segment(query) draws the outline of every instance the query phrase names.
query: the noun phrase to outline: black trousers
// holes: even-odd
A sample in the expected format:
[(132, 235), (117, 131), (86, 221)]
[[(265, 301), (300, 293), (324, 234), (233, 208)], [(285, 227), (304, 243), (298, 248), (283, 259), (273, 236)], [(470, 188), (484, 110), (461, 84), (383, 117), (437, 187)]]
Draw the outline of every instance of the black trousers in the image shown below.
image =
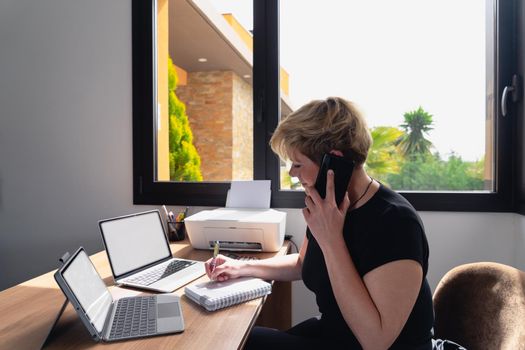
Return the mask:
[[(353, 345), (344, 340), (331, 338), (323, 334), (323, 328), (320, 320), (316, 318), (312, 318), (298, 324), (286, 331), (281, 331), (274, 329), (263, 327), (254, 327), (251, 332), (245, 345), (245, 350), (288, 350), (299, 349), (303, 350), (326, 349), (344, 349), (349, 350), (362, 349), (358, 343)], [(432, 342), (430, 339), (422, 344), (409, 346), (398, 345), (392, 348), (407, 350), (432, 350)]]
[(254, 327), (251, 332), (248, 338), (244, 350), (257, 350), (262, 349), (266, 350), (297, 349), (319, 349), (334, 348), (328, 339), (322, 338), (320, 321), (316, 318), (312, 318), (298, 324), (286, 331), (281, 331), (274, 329), (263, 327)]

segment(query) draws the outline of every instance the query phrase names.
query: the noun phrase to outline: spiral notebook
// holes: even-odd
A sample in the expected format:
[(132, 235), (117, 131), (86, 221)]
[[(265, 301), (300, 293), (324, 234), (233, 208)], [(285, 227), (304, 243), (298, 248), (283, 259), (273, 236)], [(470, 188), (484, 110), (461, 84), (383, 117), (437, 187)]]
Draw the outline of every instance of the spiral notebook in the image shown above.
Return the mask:
[(185, 287), (185, 295), (190, 299), (199, 304), (209, 311), (213, 311), (250, 300), (267, 295), (271, 293), (271, 284), (259, 278), (247, 277), (240, 277), (242, 278), (233, 279), (223, 282), (211, 281), (203, 283), (192, 285)]

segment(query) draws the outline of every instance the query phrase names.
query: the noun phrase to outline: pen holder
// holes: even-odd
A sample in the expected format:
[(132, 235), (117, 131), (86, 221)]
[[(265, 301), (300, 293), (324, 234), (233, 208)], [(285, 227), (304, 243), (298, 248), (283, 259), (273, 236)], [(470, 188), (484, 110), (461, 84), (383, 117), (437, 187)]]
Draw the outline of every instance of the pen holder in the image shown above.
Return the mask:
[(184, 221), (178, 222), (167, 221), (168, 233), (168, 239), (171, 241), (180, 241), (185, 239), (186, 230), (185, 227)]

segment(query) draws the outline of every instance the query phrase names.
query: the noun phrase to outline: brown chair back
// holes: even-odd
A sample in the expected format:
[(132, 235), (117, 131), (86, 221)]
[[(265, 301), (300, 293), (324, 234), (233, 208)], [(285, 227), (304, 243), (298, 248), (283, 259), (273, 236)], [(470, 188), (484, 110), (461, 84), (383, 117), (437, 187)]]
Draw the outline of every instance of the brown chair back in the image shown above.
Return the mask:
[(439, 283), (433, 296), (435, 315), (435, 322), (434, 326), (435, 338), (452, 340), (471, 350), (483, 349), (512, 350), (525, 349), (525, 272), (503, 264), (486, 262), (482, 262), (458, 266), (447, 273)]

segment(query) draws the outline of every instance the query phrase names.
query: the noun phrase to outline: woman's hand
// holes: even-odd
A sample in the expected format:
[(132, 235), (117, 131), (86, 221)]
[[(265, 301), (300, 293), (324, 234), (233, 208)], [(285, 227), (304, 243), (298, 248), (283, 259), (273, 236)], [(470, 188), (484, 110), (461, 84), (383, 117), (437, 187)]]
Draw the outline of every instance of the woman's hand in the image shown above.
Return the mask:
[(205, 267), (206, 273), (211, 280), (226, 281), (226, 280), (243, 276), (247, 274), (245, 270), (247, 264), (244, 262), (229, 258), (220, 254), (216, 256), (215, 267), (212, 272), (212, 258), (205, 262)]
[(339, 207), (336, 205), (334, 185), (334, 174), (333, 170), (329, 170), (327, 174), (326, 194), (325, 199), (322, 199), (314, 187), (310, 187), (306, 188), (306, 197), (305, 201), (306, 207), (302, 210), (307, 224), (322, 250), (326, 245), (341, 244), (343, 238), (342, 233), (345, 217), (350, 204), (347, 192)]

